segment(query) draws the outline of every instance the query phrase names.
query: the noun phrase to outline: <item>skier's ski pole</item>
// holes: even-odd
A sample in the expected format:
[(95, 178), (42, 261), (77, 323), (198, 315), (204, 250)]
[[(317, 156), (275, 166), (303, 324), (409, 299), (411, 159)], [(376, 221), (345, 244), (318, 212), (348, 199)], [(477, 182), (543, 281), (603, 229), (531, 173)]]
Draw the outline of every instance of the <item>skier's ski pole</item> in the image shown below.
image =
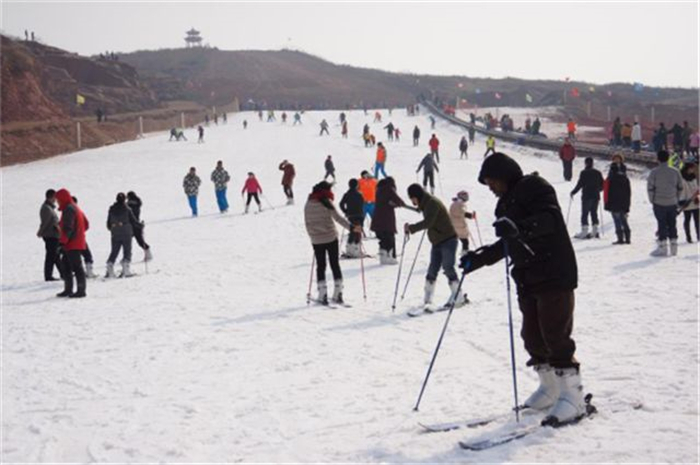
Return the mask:
[(517, 376), (515, 362), (514, 340), (513, 331), (512, 309), (511, 296), (509, 266), (510, 256), (509, 258), (508, 242), (504, 238), (503, 242), (504, 248), (504, 256), (506, 276), (507, 301), (508, 309), (509, 330), (510, 340), (511, 362), (513, 383), (514, 401), (516, 418), (516, 422), (519, 422), (519, 415), (517, 381)]
[(276, 209), (275, 208), (264, 194), (261, 193), (261, 195), (265, 201), (272, 210)]
[(604, 213), (603, 206), (602, 202), (599, 202), (600, 218), (600, 226), (601, 224), (600, 233), (601, 237), (604, 237)]
[(448, 325), (457, 300), (455, 297), (460, 295), (462, 286), (467, 272), (463, 272), (454, 298), (451, 304), (441, 332), (427, 372), (415, 406), (413, 410), (418, 411), (420, 403), (433, 368), (435, 361), (443, 340)]
[(426, 234), (427, 230), (425, 230), (419, 242), (417, 250), (410, 269), (403, 292), (401, 296), (401, 300), (403, 300), (407, 291), (408, 286), (412, 276), (414, 269), (424, 238)]
[(363, 292), (363, 298), (366, 302), (367, 299), (366, 284), (365, 278), (364, 263), (364, 259), (365, 251), (360, 238), (360, 249), (361, 271), (362, 278)]
[(482, 247), (483, 245), (481, 236), (480, 231), (479, 224), (475, 213), (473, 219), (474, 219), (477, 230), (477, 234), (479, 239), (479, 246)]
[(398, 272), (396, 281), (395, 290), (392, 306), (392, 313), (395, 312), (396, 305), (396, 301), (398, 296), (398, 291), (399, 287), (402, 268), (405, 252), (406, 245), (409, 239), (409, 234), (404, 233), (404, 239), (401, 252), (401, 259), (400, 257)]
[(568, 228), (568, 223), (571, 210), (572, 203), (573, 201), (573, 197), (570, 196), (570, 201), (567, 210), (566, 221), (566, 225)]
[(311, 290), (313, 278), (313, 273), (315, 266), (315, 254), (314, 254), (312, 259), (312, 263), (308, 288), (307, 297), (307, 305), (309, 305), (311, 300)]

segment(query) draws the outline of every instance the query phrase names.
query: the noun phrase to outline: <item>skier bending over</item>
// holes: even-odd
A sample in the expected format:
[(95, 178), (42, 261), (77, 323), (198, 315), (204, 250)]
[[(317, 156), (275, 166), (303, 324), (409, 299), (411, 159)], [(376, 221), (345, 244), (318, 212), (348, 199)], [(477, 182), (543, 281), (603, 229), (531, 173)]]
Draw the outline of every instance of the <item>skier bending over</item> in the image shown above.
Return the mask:
[[(314, 251), (318, 291), (318, 302), (328, 306), (328, 290), (325, 275), (327, 254), (333, 276), (334, 282), (333, 302), (343, 303), (343, 279), (339, 261), (339, 248), (338, 237), (334, 221), (350, 231), (351, 225), (336, 210), (332, 202), (334, 197), (329, 183), (322, 181), (314, 186), (305, 206), (304, 213), (306, 229), (311, 241)], [(361, 233), (361, 227), (358, 225), (353, 227), (354, 232)]]
[(247, 214), (249, 210), (249, 206), (252, 199), (254, 199), (257, 204), (258, 208), (258, 213), (262, 211), (261, 203), (259, 199), (259, 194), (262, 195), (262, 189), (253, 172), (248, 172), (248, 177), (241, 192), (242, 196), (247, 192), (247, 197), (245, 209), (245, 213)]
[(397, 264), (396, 256), (395, 237), (397, 232), (396, 227), (396, 223), (395, 208), (406, 206), (404, 202), (396, 192), (396, 185), (393, 177), (388, 177), (378, 182), (376, 194), (376, 204), (374, 213), (371, 223), (371, 230), (374, 231), (379, 241), (379, 258), (382, 265), (388, 264), (390, 265)]
[(487, 185), (498, 198), (495, 214), (497, 220), (494, 224), (496, 236), (500, 238), (497, 242), (467, 253), (460, 262), (465, 273), (471, 273), (486, 265), (492, 265), (508, 255), (509, 262), (513, 265), (511, 274), (517, 285), (518, 301), (523, 317), (521, 334), (530, 359), (526, 365), (535, 367), (541, 385), (523, 404), (537, 410), (550, 409), (542, 423), (548, 426), (574, 421), (587, 413), (578, 362), (574, 356), (576, 346), (571, 336), (573, 326), (574, 290), (577, 285), (577, 268), (576, 259), (555, 191), (547, 181), (535, 174), (525, 176), (517, 162), (503, 153), (495, 153), (484, 160), (479, 177), (479, 182)]

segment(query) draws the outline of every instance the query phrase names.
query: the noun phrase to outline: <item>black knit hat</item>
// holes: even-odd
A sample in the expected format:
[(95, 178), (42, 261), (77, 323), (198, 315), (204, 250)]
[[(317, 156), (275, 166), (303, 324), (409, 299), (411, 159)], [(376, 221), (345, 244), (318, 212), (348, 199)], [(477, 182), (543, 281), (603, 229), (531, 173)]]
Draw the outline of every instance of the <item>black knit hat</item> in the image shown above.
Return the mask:
[(356, 189), (358, 186), (358, 180), (354, 178), (353, 178), (349, 180), (348, 184), (350, 189)]
[(117, 194), (116, 198), (116, 202), (119, 203), (125, 203), (126, 199), (126, 195), (123, 193), (121, 192)]
[(485, 178), (499, 179), (505, 181), (509, 186), (512, 185), (523, 177), (522, 170), (517, 162), (503, 153), (497, 152), (485, 159), (482, 165), (478, 180), (481, 184), (485, 184)]
[(423, 200), (422, 199), (425, 194), (423, 187), (419, 184), (414, 183), (409, 186), (407, 190), (408, 196), (410, 198), (415, 198), (419, 200)]

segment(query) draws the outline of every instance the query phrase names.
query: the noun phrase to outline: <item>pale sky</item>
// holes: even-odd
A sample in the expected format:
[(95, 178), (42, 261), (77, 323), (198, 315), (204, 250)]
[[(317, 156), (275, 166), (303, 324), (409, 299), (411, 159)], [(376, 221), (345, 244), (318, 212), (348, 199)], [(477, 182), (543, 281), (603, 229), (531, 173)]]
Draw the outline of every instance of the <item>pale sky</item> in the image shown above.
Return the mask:
[(275, 3), (135, 2), (40, 2), (2, 0), (2, 32), (23, 37), (25, 28), (34, 32), (45, 43), (86, 55), (106, 51), (127, 52), (142, 49), (173, 48), (184, 46), (185, 31), (193, 27), (201, 31), (205, 42), (224, 50), (273, 50), (285, 47), (302, 50), (336, 63), (394, 71), (499, 78), (507, 76), (531, 79), (572, 79), (598, 83), (621, 82), (641, 82), (646, 85), (699, 87), (699, 1), (671, 2), (567, 3), (563, 2), (455, 3), (315, 3), (279, 2)]

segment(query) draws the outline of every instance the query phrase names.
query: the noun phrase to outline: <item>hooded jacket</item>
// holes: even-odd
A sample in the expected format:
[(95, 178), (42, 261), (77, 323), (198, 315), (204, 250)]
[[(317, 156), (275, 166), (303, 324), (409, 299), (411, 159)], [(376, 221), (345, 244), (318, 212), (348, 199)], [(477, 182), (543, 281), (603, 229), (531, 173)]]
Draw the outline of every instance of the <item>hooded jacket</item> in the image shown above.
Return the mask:
[(395, 234), (397, 233), (396, 224), (395, 208), (405, 206), (404, 202), (397, 194), (395, 190), (396, 186), (392, 179), (385, 178), (378, 182), (377, 189), (375, 210), (372, 219), (370, 229), (376, 232), (389, 232)]
[(62, 245), (65, 251), (78, 250), (86, 250), (86, 232), (89, 228), (89, 223), (86, 217), (82, 211), (73, 201), (70, 192), (66, 189), (62, 189), (57, 192), (56, 197), (59, 206), (59, 210), (63, 212), (59, 223), (60, 231), (60, 236), (59, 241)]
[[(521, 168), (514, 160), (502, 153), (495, 153), (484, 160), (478, 182), (485, 183), (485, 178), (501, 179), (507, 183), (509, 189), (498, 201), (495, 212), (496, 218), (507, 217), (516, 224), (519, 230), (519, 236), (514, 239), (501, 239), (491, 245), (483, 247), (483, 263), (490, 265), (496, 263), (504, 257), (504, 242), (506, 242), (513, 267), (511, 273), (517, 285), (519, 293), (524, 295), (552, 290), (574, 290), (577, 286), (577, 267), (576, 258), (554, 188), (546, 181), (537, 175), (523, 175)], [(526, 244), (532, 251), (534, 255), (525, 248), (522, 243)]]
[(466, 202), (459, 198), (455, 198), (450, 206), (449, 212), (452, 223), (459, 239), (469, 239), (469, 231), (466, 219)]
[(628, 213), (630, 209), (631, 199), (631, 191), (630, 182), (626, 175), (618, 169), (612, 169), (608, 178), (608, 184), (607, 201), (605, 204), (605, 210), (616, 213), (621, 212)]
[(40, 211), (40, 219), (41, 221), (38, 233), (42, 238), (60, 238), (59, 220), (55, 205), (47, 199), (42, 205)]
[(281, 184), (284, 186), (292, 186), (295, 175), (295, 169), (293, 165), (294, 164), (282, 162), (279, 166), (279, 170), (283, 171), (283, 176)]
[(603, 189), (603, 180), (602, 173), (591, 166), (586, 168), (580, 172), (579, 179), (571, 194), (574, 195), (580, 190), (582, 190), (582, 200), (598, 200), (600, 197), (600, 193)]
[(330, 243), (338, 239), (337, 231), (334, 222), (335, 221), (346, 229), (350, 229), (350, 225), (347, 220), (337, 213), (332, 203), (333, 195), (331, 191), (323, 191), (311, 193), (307, 201), (304, 210), (305, 225), (312, 244), (314, 245)]
[(447, 210), (440, 200), (424, 192), (419, 200), (419, 209), (423, 214), (424, 220), (409, 226), (409, 230), (412, 234), (422, 230), (427, 229), (428, 238), (433, 245), (438, 245), (447, 240), (456, 237), (456, 233), (451, 221)]
[(364, 200), (362, 194), (356, 189), (349, 189), (343, 196), (339, 204), (340, 209), (346, 216), (349, 220), (357, 219), (362, 220), (364, 217), (364, 213), (363, 209), (364, 205)]

